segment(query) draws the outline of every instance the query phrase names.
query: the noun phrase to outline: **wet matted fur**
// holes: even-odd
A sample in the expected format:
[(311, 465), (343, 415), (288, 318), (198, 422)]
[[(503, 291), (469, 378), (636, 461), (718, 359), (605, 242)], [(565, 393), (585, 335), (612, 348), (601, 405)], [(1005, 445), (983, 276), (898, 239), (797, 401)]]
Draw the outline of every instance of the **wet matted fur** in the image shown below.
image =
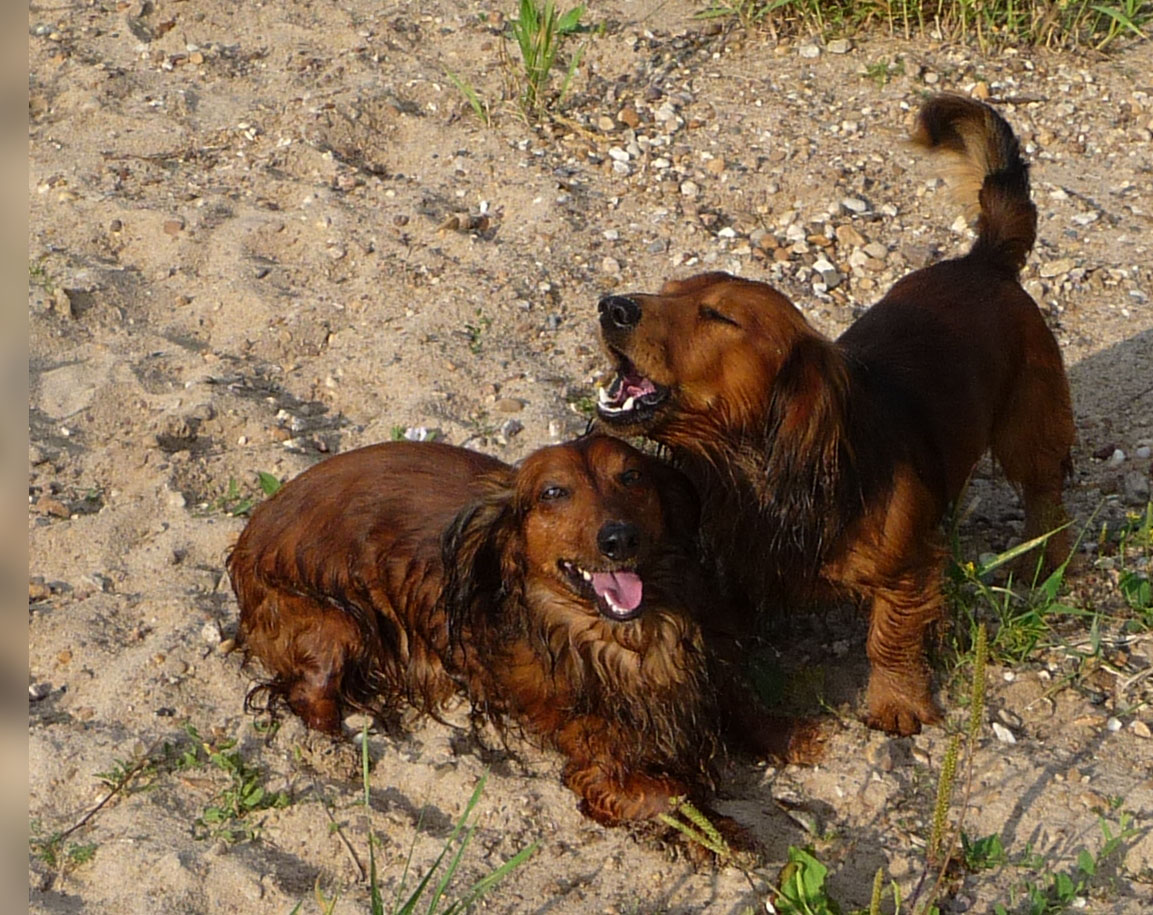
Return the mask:
[(383, 710), (407, 704), (433, 716), (460, 692), (500, 727), (513, 727), (567, 757), (563, 781), (581, 797), (583, 812), (604, 824), (650, 818), (668, 810), (672, 796), (701, 796), (715, 747), (716, 711), (695, 610), (708, 600), (692, 551), (700, 512), (692, 487), (681, 473), (609, 436), (592, 436), (539, 450), (514, 467), (472, 451), (440, 444), (391, 443), (363, 448), (325, 460), (293, 480), (255, 510), (229, 559), (228, 568), (240, 608), (239, 642), (271, 675), (262, 688), (281, 698), (311, 727), (339, 735), (343, 714), (351, 708)]
[[(1035, 239), (1036, 210), (1030, 199), (1028, 173), (1009, 125), (986, 104), (944, 94), (928, 101), (920, 112), (914, 140), (926, 149), (951, 152), (977, 218), (977, 240), (967, 255), (908, 274), (834, 342), (819, 334), (784, 296), (766, 284), (715, 272), (666, 283), (658, 295), (613, 295), (600, 301), (601, 337), (617, 368), (615, 381), (601, 393), (598, 413), (604, 425), (624, 434), (644, 434), (665, 446), (701, 491), (704, 539), (724, 581), (754, 609), (806, 600), (832, 589), (858, 595), (869, 602), (867, 722), (886, 731), (907, 735), (940, 718), (924, 656), (924, 631), (942, 613), (940, 518), (959, 494), (980, 455), (989, 449), (1024, 496), (1027, 539), (1063, 524), (1062, 494), (1074, 433), (1068, 384), (1057, 343), (1017, 276)], [(1048, 540), (1045, 563), (1050, 568), (1067, 555), (1070, 541), (1064, 531)]]

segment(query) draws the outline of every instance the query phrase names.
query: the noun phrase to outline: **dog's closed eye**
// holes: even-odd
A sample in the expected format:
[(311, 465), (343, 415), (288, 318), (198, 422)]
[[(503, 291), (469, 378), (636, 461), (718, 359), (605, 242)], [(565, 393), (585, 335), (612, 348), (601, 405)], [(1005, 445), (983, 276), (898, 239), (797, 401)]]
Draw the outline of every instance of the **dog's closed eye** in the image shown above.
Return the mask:
[(702, 320), (722, 323), (737, 327), (741, 326), (737, 321), (727, 315), (722, 313), (711, 307), (702, 305), (699, 309), (699, 315)]

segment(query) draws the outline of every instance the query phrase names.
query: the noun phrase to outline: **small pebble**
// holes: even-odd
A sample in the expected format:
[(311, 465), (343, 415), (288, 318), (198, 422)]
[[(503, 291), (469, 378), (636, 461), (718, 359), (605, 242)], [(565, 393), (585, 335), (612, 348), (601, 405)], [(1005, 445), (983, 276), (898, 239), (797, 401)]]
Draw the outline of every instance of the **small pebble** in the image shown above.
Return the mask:
[(832, 54), (844, 54), (851, 50), (852, 45), (849, 39), (841, 38), (829, 42), (827, 45), (828, 52)]
[(218, 625), (212, 621), (207, 621), (202, 627), (200, 631), (200, 635), (203, 641), (209, 645), (216, 646), (220, 644), (222, 640), (222, 636)]
[(1120, 720), (1115, 717), (1111, 716), (1106, 720), (1106, 729), (1111, 732), (1118, 732), (1123, 726)]
[(625, 106), (617, 113), (617, 119), (631, 129), (636, 129), (640, 123), (640, 118), (636, 109), (631, 106)]
[(1052, 278), (1068, 272), (1075, 267), (1075, 261), (1069, 258), (1063, 258), (1043, 263), (1039, 269), (1039, 275), (1043, 278)]
[(841, 200), (841, 206), (850, 212), (860, 214), (867, 212), (869, 206), (865, 201), (858, 198), (850, 197), (846, 197)]
[(1003, 708), (998, 711), (997, 716), (1004, 724), (1011, 728), (1021, 728), (1023, 723), (1020, 716), (1006, 708)]
[(1016, 738), (1011, 730), (999, 722), (994, 721), (992, 724), (992, 729), (996, 738), (1001, 742), (1009, 745), (1013, 745), (1017, 742)]
[(835, 236), (839, 244), (847, 246), (861, 247), (867, 244), (867, 240), (854, 227), (847, 225), (840, 225), (835, 230)]
[(818, 58), (821, 52), (819, 47), (814, 44), (804, 44), (798, 47), (798, 53), (800, 57), (807, 59), (813, 59)]
[(1122, 481), (1122, 494), (1127, 503), (1139, 507), (1147, 504), (1152, 494), (1149, 474), (1142, 470), (1134, 470), (1125, 474)]
[(32, 702), (37, 702), (42, 700), (48, 696), (52, 690), (51, 684), (47, 682), (41, 682), (30, 685), (28, 689), (29, 699)]
[(1134, 720), (1129, 727), (1135, 735), (1141, 738), (1148, 739), (1153, 735), (1151, 732), (1150, 727), (1144, 722), (1140, 720)]
[(680, 186), (680, 193), (686, 197), (695, 198), (699, 193), (699, 186), (693, 180), (685, 180)]

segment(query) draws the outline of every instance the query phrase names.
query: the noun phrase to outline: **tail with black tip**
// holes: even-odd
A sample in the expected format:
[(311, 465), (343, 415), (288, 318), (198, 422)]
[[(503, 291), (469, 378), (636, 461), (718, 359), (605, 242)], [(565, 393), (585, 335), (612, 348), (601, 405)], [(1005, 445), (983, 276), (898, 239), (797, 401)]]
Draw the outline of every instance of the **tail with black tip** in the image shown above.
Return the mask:
[(920, 110), (912, 140), (931, 151), (942, 150), (953, 154), (954, 165), (945, 171), (955, 194), (971, 216), (976, 215), (977, 240), (969, 256), (990, 262), (1015, 273), (1021, 270), (1036, 238), (1037, 210), (1031, 200), (1028, 167), (1021, 157), (1018, 142), (1007, 122), (989, 106), (966, 97), (943, 94), (930, 98)]

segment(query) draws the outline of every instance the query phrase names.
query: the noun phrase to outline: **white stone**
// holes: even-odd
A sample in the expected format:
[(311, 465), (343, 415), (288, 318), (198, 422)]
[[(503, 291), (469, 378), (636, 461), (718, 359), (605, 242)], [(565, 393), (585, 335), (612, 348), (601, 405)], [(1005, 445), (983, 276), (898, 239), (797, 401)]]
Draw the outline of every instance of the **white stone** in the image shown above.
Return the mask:
[(1017, 742), (1015, 737), (1010, 729), (998, 722), (992, 722), (992, 729), (997, 740), (1008, 745), (1013, 745)]

